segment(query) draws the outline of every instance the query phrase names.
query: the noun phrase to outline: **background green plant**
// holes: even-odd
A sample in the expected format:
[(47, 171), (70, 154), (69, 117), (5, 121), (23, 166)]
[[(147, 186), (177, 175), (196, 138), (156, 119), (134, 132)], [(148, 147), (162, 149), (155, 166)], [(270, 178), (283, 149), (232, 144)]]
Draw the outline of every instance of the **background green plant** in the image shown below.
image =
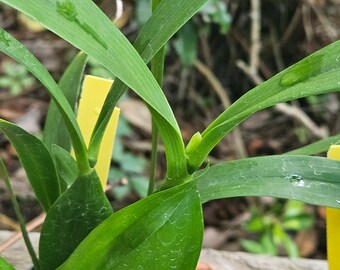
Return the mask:
[[(34, 18), (48, 28), (83, 51), (73, 61), (58, 84), (32, 54), (4, 29), (0, 30), (0, 50), (26, 67), (35, 77), (41, 81), (53, 98), (54, 106), (47, 122), (63, 120), (70, 137), (60, 134), (49, 143), (43, 142), (11, 123), (1, 120), (0, 127), (16, 149), (38, 198), (47, 213), (40, 240), (39, 251), (39, 261), (34, 263), (36, 269), (81, 269), (85, 268), (120, 269), (153, 268), (156, 262), (158, 268), (195, 269), (201, 248), (203, 228), (202, 204), (213, 199), (241, 196), (269, 196), (299, 200), (304, 202), (338, 208), (340, 162), (324, 158), (293, 155), (272, 156), (238, 160), (200, 168), (210, 152), (222, 138), (248, 117), (257, 111), (279, 103), (304, 97), (338, 91), (340, 64), (337, 60), (340, 53), (340, 43), (336, 42), (322, 49), (283, 71), (250, 91), (228, 108), (201, 133), (196, 133), (185, 148), (178, 124), (161, 89), (165, 43), (207, 2), (202, 0), (188, 1), (152, 1), (153, 13), (141, 30), (133, 46), (91, 0), (28, 0), (0, 0)], [(160, 136), (165, 147), (167, 169), (166, 178), (155, 187), (150, 184), (149, 196), (115, 213), (106, 198), (94, 169), (102, 137), (115, 104), (129, 87), (145, 101), (152, 114), (154, 126), (154, 142)], [(89, 147), (85, 146), (74, 112), (82, 75), (87, 58), (85, 53), (94, 58), (117, 77), (107, 97), (92, 135)], [(70, 157), (69, 148), (58, 143), (60, 136), (71, 142), (77, 159)], [(151, 72), (146, 64), (151, 61)], [(52, 131), (45, 129), (45, 134)], [(322, 147), (327, 145), (323, 140)]]

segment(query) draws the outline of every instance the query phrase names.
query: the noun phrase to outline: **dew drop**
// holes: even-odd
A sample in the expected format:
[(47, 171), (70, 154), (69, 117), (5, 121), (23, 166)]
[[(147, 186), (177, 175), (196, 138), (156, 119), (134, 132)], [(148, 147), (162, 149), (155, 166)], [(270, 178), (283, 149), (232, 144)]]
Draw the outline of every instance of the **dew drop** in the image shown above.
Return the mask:
[(299, 187), (304, 187), (305, 185), (305, 183), (302, 176), (298, 174), (292, 174), (286, 177), (286, 179), (288, 179), (292, 185)]
[(340, 200), (336, 200), (336, 203), (340, 205)]

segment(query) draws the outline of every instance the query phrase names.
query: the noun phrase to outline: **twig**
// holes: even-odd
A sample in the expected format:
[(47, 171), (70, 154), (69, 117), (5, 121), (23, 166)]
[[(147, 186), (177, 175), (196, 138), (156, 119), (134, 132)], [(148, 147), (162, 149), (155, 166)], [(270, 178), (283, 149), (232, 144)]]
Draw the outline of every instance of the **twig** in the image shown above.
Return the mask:
[[(231, 105), (231, 102), (227, 94), (227, 92), (223, 87), (221, 83), (211, 70), (199, 60), (197, 59), (195, 62), (195, 66), (200, 73), (205, 76), (205, 77), (210, 84), (212, 88), (215, 92), (221, 101), (225, 109)], [(236, 150), (238, 156), (242, 158), (247, 156), (247, 152), (244, 141), (243, 141), (241, 132), (239, 128), (235, 128), (231, 135), (234, 136), (235, 146), (235, 152)]]
[[(257, 85), (261, 84), (264, 80), (258, 73), (259, 61), (259, 48), (261, 47), (260, 42), (260, 29), (259, 25), (261, 20), (260, 5), (259, 0), (251, 0), (252, 16), (252, 21), (251, 45), (249, 55), (250, 60), (250, 64), (248, 65), (241, 60), (237, 60), (236, 65)], [(318, 127), (307, 114), (295, 106), (290, 105), (286, 103), (276, 104), (274, 107), (275, 109), (292, 117), (297, 120), (310, 130), (315, 136), (319, 138), (323, 138), (327, 137), (328, 133), (326, 129)]]

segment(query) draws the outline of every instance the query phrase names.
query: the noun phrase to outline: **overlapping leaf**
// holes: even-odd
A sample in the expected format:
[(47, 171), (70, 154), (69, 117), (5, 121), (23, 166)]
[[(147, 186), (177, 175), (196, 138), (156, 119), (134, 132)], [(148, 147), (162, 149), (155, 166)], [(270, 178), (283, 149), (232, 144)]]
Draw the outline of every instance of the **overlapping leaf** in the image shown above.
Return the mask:
[(25, 170), (31, 185), (38, 199), (45, 211), (48, 211), (60, 194), (60, 187), (59, 180), (52, 157), (46, 147), (39, 139), (13, 124), (9, 122), (0, 119), (0, 129), (8, 138), (15, 149)]
[(203, 228), (200, 200), (195, 185), (191, 182), (153, 195), (125, 208), (114, 214), (90, 233), (90, 234), (79, 246), (67, 261), (58, 270), (79, 269), (113, 269), (117, 270), (126, 269), (165, 269), (195, 269), (201, 247)]
[(244, 95), (232, 105), (214, 121), (211, 124), (202, 134), (202, 139), (198, 146), (188, 154), (190, 171), (193, 171), (200, 166), (208, 154), (219, 141), (236, 126), (255, 112), (278, 103), (284, 102), (312, 95), (323, 94), (340, 90), (340, 61), (338, 61), (340, 54), (340, 41), (338, 41), (322, 49), (283, 71), (267, 81), (256, 87)]
[[(59, 83), (59, 86), (69, 103), (74, 112), (78, 100), (85, 67), (87, 60), (87, 55), (81, 52), (76, 55), (76, 56), (68, 67), (65, 71)], [(55, 144), (60, 146), (69, 152), (71, 149), (71, 140), (64, 122), (60, 113), (54, 101), (52, 100), (49, 107), (48, 113), (46, 118), (43, 136), (43, 140), (46, 145), (50, 150), (53, 144)]]
[(2, 29), (0, 29), (0, 51), (8, 55), (12, 58), (26, 67), (46, 88), (53, 98), (60, 111), (70, 134), (77, 159), (80, 174), (88, 172), (89, 167), (86, 148), (73, 111), (64, 95), (57, 84), (48, 72), (42, 65), (24, 46), (8, 33)]
[(200, 194), (203, 203), (213, 199), (244, 196), (271, 196), (275, 197), (299, 200), (307, 203), (337, 208), (340, 208), (340, 161), (331, 160), (326, 158), (319, 157), (299, 156), (270, 156), (266, 157), (262, 157), (239, 160), (220, 164), (212, 166), (208, 169), (194, 173), (194, 180), (197, 184)]
[(320, 140), (311, 144), (302, 147), (288, 152), (285, 154), (292, 155), (313, 155), (328, 151), (331, 145), (338, 144), (339, 144), (340, 140), (340, 135), (335, 135), (328, 138)]
[[(42, 270), (55, 269), (67, 259), (78, 245), (91, 231), (112, 214), (112, 208), (104, 193), (96, 172), (93, 170), (90, 174), (82, 176), (76, 179), (72, 186), (62, 194), (48, 212), (42, 229), (39, 246), (39, 254)], [(92, 269), (86, 267), (83, 269)]]

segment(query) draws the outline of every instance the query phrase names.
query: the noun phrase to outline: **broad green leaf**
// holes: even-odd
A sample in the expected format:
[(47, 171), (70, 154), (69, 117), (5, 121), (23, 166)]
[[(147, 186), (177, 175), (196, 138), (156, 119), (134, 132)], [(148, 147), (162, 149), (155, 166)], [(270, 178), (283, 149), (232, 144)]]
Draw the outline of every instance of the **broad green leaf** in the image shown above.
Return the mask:
[(279, 103), (304, 97), (314, 95), (323, 94), (340, 90), (340, 61), (338, 61), (340, 53), (340, 41), (338, 41), (316, 52), (290, 67), (245, 94), (233, 104), (214, 121), (209, 126), (202, 134), (202, 140), (196, 148), (188, 154), (189, 161), (188, 162), (190, 171), (196, 170), (203, 162), (208, 154), (225, 135), (244, 120), (257, 111)]
[(62, 191), (71, 186), (77, 177), (77, 164), (73, 157), (72, 157), (70, 153), (63, 148), (57, 145), (52, 145), (52, 155), (55, 161), (61, 180), (63, 180), (62, 189)]
[(15, 270), (15, 268), (7, 262), (0, 256), (0, 269), (3, 270)]
[(336, 135), (325, 139), (323, 139), (313, 143), (294, 150), (285, 153), (285, 155), (313, 155), (328, 151), (331, 145), (338, 144), (340, 141), (340, 135)]
[[(91, 231), (112, 214), (111, 206), (104, 193), (98, 177), (94, 169), (90, 174), (81, 176), (77, 178), (71, 187), (63, 193), (51, 208), (47, 215), (42, 229), (39, 246), (39, 254), (42, 270), (55, 269), (67, 259), (78, 245)], [(82, 268), (84, 269), (90, 269), (92, 268)]]
[[(60, 80), (59, 85), (60, 89), (62, 90), (72, 109), (75, 111), (77, 102), (78, 100), (85, 67), (87, 60), (87, 55), (82, 52), (79, 52), (70, 64), (64, 73)], [(43, 140), (46, 145), (49, 149), (55, 144), (60, 146), (69, 152), (71, 149), (71, 141), (64, 122), (55, 102), (52, 99), (51, 101), (45, 123)]]
[(126, 269), (155, 269), (159, 270), (176, 269), (195, 269), (201, 248), (203, 229), (203, 224), (200, 200), (195, 185), (191, 182), (153, 195), (125, 208), (114, 214), (95, 229), (90, 234), (78, 247), (66, 262), (58, 270), (79, 269), (99, 269), (104, 270), (113, 269), (117, 270)]
[[(150, 18), (141, 30), (134, 44), (136, 49), (147, 64), (166, 43), (199, 9), (208, 0), (194, 0), (190, 1), (176, 0), (170, 1), (152, 1), (157, 7)], [(168, 171), (167, 172), (168, 178), (178, 179), (184, 179), (187, 173), (186, 169), (184, 169), (186, 163), (182, 138), (178, 132), (171, 125), (162, 124), (162, 116), (158, 115), (154, 111), (153, 116), (157, 123), (159, 131), (166, 149)], [(102, 136), (114, 107), (120, 96), (126, 91), (127, 87), (120, 81), (116, 79), (103, 107), (95, 127), (89, 148), (90, 156), (92, 152), (96, 153)]]
[(0, 129), (8, 138), (15, 149), (22, 164), (26, 172), (28, 178), (38, 200), (46, 212), (47, 212), (55, 201), (60, 195), (60, 186), (57, 172), (52, 158), (47, 148), (39, 139), (13, 124), (4, 120), (0, 120)]
[(215, 165), (204, 171), (199, 171), (194, 174), (194, 179), (197, 184), (201, 199), (203, 203), (214, 199), (243, 196), (269, 196), (281, 198), (293, 199), (312, 204), (321, 205), (336, 208), (340, 208), (340, 162), (320, 157), (298, 156), (269, 156), (267, 157), (262, 157), (239, 160)]
[(64, 95), (57, 84), (48, 72), (42, 65), (24, 46), (8, 33), (4, 30), (0, 28), (0, 50), (27, 68), (46, 88), (56, 103), (64, 120), (70, 134), (77, 159), (80, 174), (85, 173), (90, 169), (88, 164), (86, 148), (73, 111)]

